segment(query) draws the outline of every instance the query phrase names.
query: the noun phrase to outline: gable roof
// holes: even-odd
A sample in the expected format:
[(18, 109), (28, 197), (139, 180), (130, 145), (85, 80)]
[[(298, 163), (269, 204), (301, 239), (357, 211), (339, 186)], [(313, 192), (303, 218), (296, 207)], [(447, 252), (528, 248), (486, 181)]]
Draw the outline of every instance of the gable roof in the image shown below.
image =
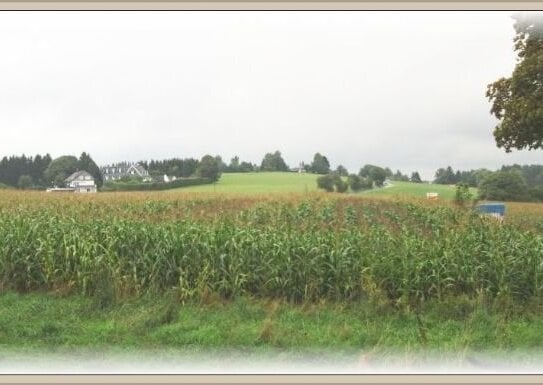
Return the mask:
[(134, 169), (140, 176), (144, 176), (144, 173), (145, 175), (147, 170), (145, 170), (145, 169), (142, 165), (138, 163), (139, 164), (132, 164), (126, 171), (126, 173), (130, 172), (131, 169)]
[(148, 171), (146, 170), (144, 166), (139, 163), (134, 163), (123, 162), (115, 164), (100, 167), (101, 174), (125, 175), (129, 173), (132, 168), (136, 173), (143, 177), (148, 175)]
[(92, 175), (86, 171), (82, 170), (80, 171), (78, 171), (72, 174), (64, 180), (66, 181), (64, 182), (70, 182), (80, 177), (81, 176), (86, 177), (84, 176), (89, 176), (93, 179), (94, 179)]

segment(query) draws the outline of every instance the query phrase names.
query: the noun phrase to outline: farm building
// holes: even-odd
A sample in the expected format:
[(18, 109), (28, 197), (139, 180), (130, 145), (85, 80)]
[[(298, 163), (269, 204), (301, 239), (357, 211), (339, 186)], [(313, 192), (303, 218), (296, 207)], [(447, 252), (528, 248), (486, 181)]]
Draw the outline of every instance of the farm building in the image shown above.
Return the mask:
[(110, 181), (119, 180), (124, 177), (139, 177), (143, 179), (143, 181), (149, 181), (152, 179), (149, 174), (149, 173), (142, 165), (138, 163), (133, 163), (123, 162), (112, 165), (105, 166), (100, 169), (104, 181)]
[(67, 178), (65, 180), (66, 185), (76, 193), (97, 193), (97, 188), (94, 179), (92, 175), (86, 171), (77, 171), (71, 175)]

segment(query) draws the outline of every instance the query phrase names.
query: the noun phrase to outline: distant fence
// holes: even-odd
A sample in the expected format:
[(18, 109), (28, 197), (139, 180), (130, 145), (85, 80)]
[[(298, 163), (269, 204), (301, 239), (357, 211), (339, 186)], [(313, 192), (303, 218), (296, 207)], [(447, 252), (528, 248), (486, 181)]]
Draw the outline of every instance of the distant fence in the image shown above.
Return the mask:
[(174, 181), (168, 182), (141, 183), (137, 184), (120, 182), (111, 182), (105, 183), (101, 191), (149, 191), (166, 190), (176, 188), (208, 184), (212, 183), (212, 180), (205, 178), (179, 178)]

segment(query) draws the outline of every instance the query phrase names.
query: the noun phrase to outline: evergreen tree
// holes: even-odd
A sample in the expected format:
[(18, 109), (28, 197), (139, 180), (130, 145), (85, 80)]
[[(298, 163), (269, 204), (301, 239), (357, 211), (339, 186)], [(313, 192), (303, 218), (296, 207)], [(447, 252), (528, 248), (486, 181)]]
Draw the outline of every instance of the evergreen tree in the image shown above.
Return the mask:
[(96, 186), (100, 189), (103, 185), (103, 179), (102, 174), (99, 168), (90, 156), (90, 155), (84, 152), (80, 156), (78, 163), (78, 169), (86, 171), (90, 173), (93, 177), (95, 181)]

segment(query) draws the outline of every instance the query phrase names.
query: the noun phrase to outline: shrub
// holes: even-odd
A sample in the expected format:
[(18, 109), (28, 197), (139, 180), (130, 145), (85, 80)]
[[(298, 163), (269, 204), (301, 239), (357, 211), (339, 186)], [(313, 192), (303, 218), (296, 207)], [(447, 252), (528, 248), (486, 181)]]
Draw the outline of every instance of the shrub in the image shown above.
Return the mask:
[(328, 192), (333, 192), (334, 190), (334, 177), (330, 174), (328, 174), (317, 178), (317, 184), (318, 188), (324, 189)]
[(343, 181), (339, 175), (337, 175), (337, 177), (335, 179), (334, 184), (336, 188), (336, 191), (340, 193), (345, 193), (349, 187), (349, 185), (347, 182)]
[(463, 206), (473, 198), (473, 194), (470, 192), (468, 184), (464, 183), (459, 183), (456, 187), (456, 191), (455, 195), (454, 200), (457, 205)]

